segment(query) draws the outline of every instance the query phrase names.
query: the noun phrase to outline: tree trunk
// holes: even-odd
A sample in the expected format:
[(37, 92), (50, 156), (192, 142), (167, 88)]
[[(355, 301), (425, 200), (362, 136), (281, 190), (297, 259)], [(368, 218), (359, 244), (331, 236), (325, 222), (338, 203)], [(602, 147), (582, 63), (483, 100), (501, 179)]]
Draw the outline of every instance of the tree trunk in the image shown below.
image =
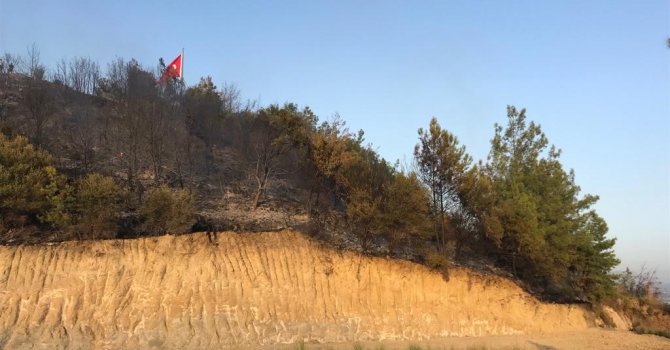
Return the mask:
[(259, 186), (257, 189), (252, 205), (252, 209), (255, 210), (256, 210), (259, 204), (260, 200), (261, 197), (264, 191), (263, 187)]
[(252, 210), (256, 210), (259, 204), (261, 198), (264, 193), (269, 175), (270, 169), (267, 165), (262, 167), (262, 171), (259, 175), (260, 163), (257, 163), (257, 171), (255, 176), (257, 181), (258, 186), (254, 198), (252, 205)]

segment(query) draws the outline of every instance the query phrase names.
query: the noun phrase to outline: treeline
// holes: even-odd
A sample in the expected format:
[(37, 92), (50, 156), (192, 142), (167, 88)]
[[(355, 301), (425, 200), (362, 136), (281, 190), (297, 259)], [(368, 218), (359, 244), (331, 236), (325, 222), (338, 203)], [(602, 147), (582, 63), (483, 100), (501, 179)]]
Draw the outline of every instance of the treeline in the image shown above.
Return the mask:
[(81, 58), (61, 62), (52, 73), (39, 63), (39, 55), (33, 47), (26, 59), (6, 54), (0, 66), (0, 170), (1, 241), (20, 242), (46, 239), (46, 233), (73, 238), (102, 238), (184, 231), (212, 226), (212, 219), (197, 214), (204, 208), (215, 209), (231, 197), (221, 195), (228, 190), (244, 201), (250, 212), (265, 205), (281, 211), (283, 203), (296, 203), (310, 219), (309, 230), (326, 239), (336, 234), (351, 237), (362, 251), (417, 259), (444, 272), (451, 263), (481, 260), (506, 270), (523, 281), (531, 290), (554, 299), (599, 301), (614, 291), (614, 278), (609, 272), (618, 262), (613, 253), (614, 240), (606, 238), (607, 225), (592, 208), (597, 196), (581, 196), (572, 171), (563, 170), (559, 150), (550, 145), (539, 125), (527, 121), (525, 110), (508, 107), (506, 125), (495, 125), (489, 158), (475, 164), (457, 138), (432, 119), (427, 129), (419, 129), (414, 168), (403, 169), (384, 160), (365, 142), (363, 132), (351, 132), (339, 117), (322, 123), (310, 109), (291, 104), (262, 107), (241, 102), (239, 91), (232, 86), (216, 87), (208, 76), (189, 88), (178, 80), (159, 85), (156, 81), (162, 65), (150, 71), (137, 62), (118, 59), (109, 64), (104, 75), (95, 63)]

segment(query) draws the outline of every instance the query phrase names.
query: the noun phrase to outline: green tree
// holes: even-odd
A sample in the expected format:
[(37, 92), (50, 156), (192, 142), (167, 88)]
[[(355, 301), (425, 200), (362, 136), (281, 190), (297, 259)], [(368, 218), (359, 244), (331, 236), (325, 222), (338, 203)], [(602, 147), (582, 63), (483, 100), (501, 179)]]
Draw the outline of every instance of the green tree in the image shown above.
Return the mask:
[(185, 108), (187, 116), (187, 125), (191, 134), (195, 136), (203, 142), (206, 150), (205, 157), (205, 171), (207, 175), (212, 171), (213, 165), (215, 147), (221, 136), (221, 128), (224, 115), (223, 112), (223, 101), (221, 95), (214, 84), (211, 77), (201, 78), (200, 82), (195, 86), (187, 89), (185, 95)]
[(491, 242), (485, 234), (485, 216), (487, 212), (492, 206), (495, 199), (492, 190), (493, 183), (491, 179), (482, 169), (482, 165), (479, 164), (472, 167), (464, 173), (459, 182), (458, 191), (456, 192), (459, 204), (456, 208), (450, 215), (453, 229), (456, 241), (456, 257), (460, 258), (465, 247), (469, 248), (473, 254), (488, 254), (492, 248)]
[[(315, 175), (315, 181), (311, 184), (309, 194), (307, 208), (311, 215), (314, 204), (318, 205), (321, 193), (325, 193), (332, 199), (330, 204), (335, 205), (342, 192), (346, 186), (347, 181), (344, 171), (355, 158), (355, 155), (350, 148), (351, 144), (356, 141), (346, 126), (343, 120), (337, 118), (331, 122), (324, 122), (311, 134), (307, 155), (309, 162), (313, 166)], [(313, 194), (316, 194), (316, 198), (312, 200)]]
[(48, 177), (47, 184), (43, 191), (46, 197), (48, 204), (48, 208), (43, 214), (39, 214), (38, 217), (41, 221), (48, 224), (55, 229), (61, 229), (66, 228), (73, 223), (72, 209), (75, 204), (74, 190), (67, 181), (66, 177), (57, 173), (56, 168), (48, 167), (46, 172)]
[(149, 232), (162, 234), (170, 232), (173, 233), (181, 233), (186, 231), (195, 223), (194, 210), (194, 201), (192, 196), (187, 190), (181, 189), (171, 189), (166, 186), (160, 186), (149, 191), (139, 212), (144, 220), (144, 228)]
[(76, 196), (77, 230), (81, 239), (85, 236), (101, 238), (110, 238), (114, 237), (118, 229), (118, 222), (122, 211), (122, 207), (125, 196), (125, 192), (114, 182), (112, 178), (106, 177), (99, 174), (89, 174), (79, 181)]
[(252, 139), (254, 154), (253, 169), (252, 173), (256, 181), (256, 190), (253, 198), (252, 209), (257, 209), (270, 181), (282, 171), (280, 160), (290, 152), (294, 150), (301, 150), (309, 144), (310, 137), (316, 118), (309, 109), (299, 110), (295, 104), (287, 104), (282, 107), (275, 105), (260, 110), (254, 121), (254, 127), (252, 133)]
[(316, 132), (312, 135), (311, 142), (311, 159), (320, 174), (325, 178), (330, 180), (335, 183), (346, 183), (342, 171), (354, 157), (349, 147), (353, 139), (352, 135), (342, 119), (337, 118), (331, 122), (325, 122), (320, 125)]
[(611, 273), (611, 269), (620, 263), (612, 250), (616, 240), (605, 237), (608, 230), (606, 222), (593, 210), (589, 210), (578, 218), (578, 230), (575, 236), (575, 255), (570, 269), (574, 277), (574, 294), (578, 298), (594, 301), (600, 301), (614, 294), (617, 281), (617, 277)]
[[(493, 180), (496, 199), (488, 219), (494, 222), (486, 226), (492, 231), (487, 232), (489, 236), (501, 249), (503, 259), (511, 263), (512, 270), (516, 275), (518, 265), (525, 267), (525, 271), (532, 271), (531, 267), (541, 264), (547, 250), (544, 231), (547, 227), (541, 225), (541, 215), (546, 214), (538, 210), (543, 199), (537, 190), (542, 190), (543, 180), (552, 180), (540, 176), (539, 167), (540, 157), (548, 144), (547, 138), (542, 132), (539, 126), (532, 122), (526, 126), (525, 110), (517, 111), (514, 107), (508, 106), (508, 124), (506, 129), (497, 124), (487, 165), (487, 172)], [(555, 207), (560, 208), (559, 202)]]
[(410, 241), (410, 238), (427, 239), (431, 229), (428, 204), (428, 194), (415, 173), (405, 174), (401, 172), (396, 172), (389, 183), (385, 186), (383, 198), (381, 206), (383, 225), (389, 236), (392, 247), (398, 247), (400, 243), (404, 240)]
[(57, 227), (69, 224), (69, 218), (66, 212), (66, 197), (68, 190), (65, 184), (65, 180), (51, 165), (51, 156), (45, 151), (33, 147), (25, 137), (18, 136), (10, 139), (0, 133), (0, 209), (2, 224), (5, 228), (17, 227), (27, 224), (47, 223)]
[(436, 118), (432, 118), (427, 130), (419, 129), (419, 144), (416, 145), (414, 153), (420, 178), (425, 185), (429, 188), (431, 197), (431, 212), (434, 219), (437, 242), (440, 249), (446, 245), (449, 222), (449, 214), (461, 212), (462, 208), (466, 178), (472, 159), (465, 151), (465, 147), (460, 145), (456, 136), (441, 128)]
[(358, 237), (364, 250), (368, 250), (370, 244), (375, 236), (382, 236), (387, 232), (384, 221), (382, 204), (385, 200), (384, 192), (393, 177), (393, 170), (385, 160), (380, 157), (375, 151), (368, 147), (363, 147), (361, 143), (363, 139), (361, 134), (357, 140), (349, 140), (347, 147), (350, 155), (348, 161), (342, 166), (338, 184), (339, 195), (346, 206), (346, 212), (350, 230)]
[(383, 228), (381, 205), (382, 200), (381, 196), (376, 196), (367, 189), (363, 188), (353, 188), (347, 196), (346, 211), (347, 221), (349, 228), (358, 238), (361, 244), (363, 251), (369, 251), (371, 244), (375, 236), (380, 236), (384, 233)]
[(577, 296), (581, 295), (590, 300), (597, 299), (613, 286), (607, 272), (618, 263), (611, 250), (615, 240), (605, 238), (607, 227), (603, 220), (590, 208), (599, 198), (589, 195), (579, 197), (580, 188), (575, 184), (573, 171), (565, 172), (560, 161), (560, 151), (549, 145), (547, 138), (539, 126), (533, 122), (527, 123), (525, 111), (508, 106), (508, 125), (504, 128), (496, 124), (492, 147), (486, 167), (487, 176), (491, 177), (493, 196), (489, 208), (483, 216), (485, 232), (500, 250), (500, 258), (510, 265), (514, 273), (549, 294)]

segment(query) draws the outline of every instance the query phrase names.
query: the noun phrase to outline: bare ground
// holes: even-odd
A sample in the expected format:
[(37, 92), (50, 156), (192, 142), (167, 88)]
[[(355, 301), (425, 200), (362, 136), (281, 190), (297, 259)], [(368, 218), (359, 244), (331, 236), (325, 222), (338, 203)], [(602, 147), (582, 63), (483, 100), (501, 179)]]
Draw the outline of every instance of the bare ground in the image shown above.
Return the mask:
[[(367, 349), (403, 350), (412, 349), (434, 350), (443, 349), (493, 350), (498, 349), (528, 349), (537, 350), (572, 349), (606, 350), (615, 349), (627, 350), (638, 349), (670, 349), (670, 339), (652, 335), (642, 335), (627, 331), (593, 328), (588, 330), (550, 333), (542, 335), (515, 335), (468, 337), (456, 337), (437, 339), (426, 341), (395, 341), (373, 342), (314, 344), (304, 344), (304, 349), (328, 349), (337, 350), (362, 348)], [(300, 345), (292, 344), (279, 347), (275, 345), (270, 348), (274, 349), (301, 349)]]

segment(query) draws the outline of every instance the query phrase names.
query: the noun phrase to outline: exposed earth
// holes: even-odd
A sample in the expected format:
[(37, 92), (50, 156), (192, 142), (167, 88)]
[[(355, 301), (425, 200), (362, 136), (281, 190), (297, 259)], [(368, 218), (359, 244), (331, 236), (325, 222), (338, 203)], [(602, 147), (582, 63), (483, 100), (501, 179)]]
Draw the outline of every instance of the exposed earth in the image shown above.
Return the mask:
[[(449, 348), (608, 349), (670, 349), (670, 339), (597, 328), (600, 323), (585, 305), (544, 304), (507, 279), (462, 268), (452, 268), (448, 278), (419, 264), (385, 258), (375, 258), (325, 247), (300, 233), (284, 231), (271, 233), (219, 233), (216, 244), (210, 244), (206, 234), (155, 237), (129, 240), (83, 241), (27, 246), (0, 246), (0, 349), (158, 349), (295, 348), (302, 343), (308, 348), (351, 349), (358, 341), (366, 348), (407, 349), (412, 343), (435, 349)], [(629, 326), (625, 319), (613, 317), (621, 329)]]

